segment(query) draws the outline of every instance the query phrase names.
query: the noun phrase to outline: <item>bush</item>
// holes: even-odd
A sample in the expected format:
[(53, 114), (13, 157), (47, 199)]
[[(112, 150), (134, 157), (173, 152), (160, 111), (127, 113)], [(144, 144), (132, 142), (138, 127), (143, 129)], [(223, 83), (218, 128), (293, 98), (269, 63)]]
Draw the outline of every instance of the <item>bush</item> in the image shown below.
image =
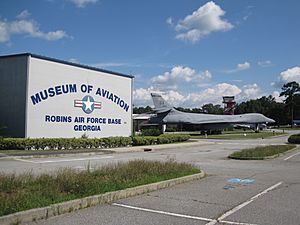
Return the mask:
[(0, 138), (0, 150), (56, 150), (91, 149), (108, 148), (125, 147), (133, 145), (134, 146), (161, 144), (187, 141), (190, 137), (189, 135), (173, 134), (165, 134), (156, 137), (150, 136), (123, 137), (94, 138), (31, 138)]
[(132, 145), (135, 146), (149, 145), (153, 145), (157, 143), (157, 137), (145, 136), (136, 136), (138, 137), (133, 137), (132, 140)]
[(176, 128), (170, 127), (171, 128), (167, 128), (166, 131), (167, 132), (176, 132), (177, 131)]
[(300, 134), (294, 134), (296, 135), (292, 135), (288, 138), (288, 142), (294, 144), (300, 144)]
[(108, 138), (90, 138), (92, 139), (84, 138), (31, 138), (33, 139), (25, 138), (0, 138), (0, 150), (47, 150), (45, 149), (53, 150), (57, 150), (84, 149), (106, 148), (117, 147), (123, 147), (131, 145), (132, 141), (130, 137), (112, 137)]
[(161, 135), (161, 130), (157, 129), (144, 129), (141, 131), (141, 135), (144, 136), (157, 136)]
[(164, 134), (157, 137), (143, 136), (132, 137), (132, 145), (135, 146), (147, 145), (160, 144), (165, 144), (170, 143), (187, 141), (190, 137), (190, 135), (174, 134)]

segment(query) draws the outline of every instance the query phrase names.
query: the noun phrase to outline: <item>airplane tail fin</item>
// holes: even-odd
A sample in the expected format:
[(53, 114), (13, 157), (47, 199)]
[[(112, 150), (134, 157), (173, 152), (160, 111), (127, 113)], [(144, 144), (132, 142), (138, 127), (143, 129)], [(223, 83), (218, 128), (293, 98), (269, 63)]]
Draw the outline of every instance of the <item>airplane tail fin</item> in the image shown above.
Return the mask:
[(160, 112), (165, 112), (171, 110), (173, 107), (164, 100), (161, 95), (153, 93), (151, 93), (151, 96), (155, 107), (154, 110)]

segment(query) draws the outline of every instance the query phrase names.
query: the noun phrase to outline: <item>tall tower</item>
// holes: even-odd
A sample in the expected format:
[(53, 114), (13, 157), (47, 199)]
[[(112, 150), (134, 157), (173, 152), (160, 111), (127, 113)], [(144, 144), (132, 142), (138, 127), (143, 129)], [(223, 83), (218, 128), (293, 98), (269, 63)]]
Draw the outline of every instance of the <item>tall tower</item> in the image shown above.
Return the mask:
[(224, 110), (224, 114), (231, 115), (235, 114), (234, 113), (235, 105), (236, 103), (234, 99), (234, 96), (223, 96)]

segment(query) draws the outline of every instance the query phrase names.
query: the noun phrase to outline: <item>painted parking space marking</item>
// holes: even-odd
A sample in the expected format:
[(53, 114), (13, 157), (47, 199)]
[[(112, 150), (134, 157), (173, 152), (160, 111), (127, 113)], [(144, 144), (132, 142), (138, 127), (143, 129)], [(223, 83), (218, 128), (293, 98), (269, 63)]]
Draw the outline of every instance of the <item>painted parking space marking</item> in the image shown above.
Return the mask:
[[(202, 217), (187, 215), (181, 214), (169, 212), (159, 210), (155, 210), (151, 209), (138, 207), (122, 204), (116, 203), (111, 204), (114, 206), (135, 210), (147, 212), (159, 214), (171, 216), (182, 218), (189, 219), (197, 220), (207, 222), (213, 222), (217, 220)], [(220, 221), (218, 221), (224, 224), (241, 225), (255, 225), (257, 224), (243, 223), (227, 221), (222, 221), (224, 220)]]
[(300, 152), (296, 153), (284, 159), (285, 161), (290, 159), (299, 154), (300, 154)]
[(96, 157), (79, 158), (75, 159), (65, 159), (49, 160), (41, 160), (37, 161), (33, 160), (17, 159), (14, 160), (30, 163), (40, 164), (49, 163), (56, 163), (65, 162), (82, 161), (91, 160), (108, 159), (113, 158), (113, 156), (108, 156), (98, 157), (94, 156)]
[(158, 210), (151, 209), (132, 206), (118, 203), (114, 203), (111, 205), (115, 206), (135, 210), (153, 213), (164, 215), (172, 216), (181, 218), (197, 220), (207, 222), (209, 222), (205, 225), (214, 225), (218, 223), (236, 225), (254, 225), (256, 224), (239, 222), (229, 221), (225, 220), (227, 217), (233, 214), (239, 210), (243, 208), (255, 200), (269, 192), (280, 186), (283, 182), (279, 182), (274, 185), (268, 188), (263, 191), (252, 197), (248, 200), (238, 205), (232, 209), (226, 212), (222, 215), (216, 219), (207, 218), (203, 217), (187, 215)]
[(222, 223), (224, 219), (236, 212), (246, 206), (252, 202), (256, 199), (269, 192), (273, 190), (282, 184), (282, 182), (280, 182), (268, 188), (256, 195), (252, 197), (248, 200), (245, 202), (244, 202), (230, 210), (226, 212), (217, 219), (210, 222), (205, 225), (213, 225), (217, 223), (222, 221)]
[(188, 215), (181, 214), (168, 212), (164, 211), (150, 209), (138, 207), (122, 204), (116, 203), (111, 204), (114, 206), (116, 206), (126, 208), (132, 209), (140, 211), (150, 212), (153, 213), (166, 215), (178, 217), (190, 219), (199, 220), (208, 222), (213, 221), (212, 219), (201, 217), (192, 216)]

